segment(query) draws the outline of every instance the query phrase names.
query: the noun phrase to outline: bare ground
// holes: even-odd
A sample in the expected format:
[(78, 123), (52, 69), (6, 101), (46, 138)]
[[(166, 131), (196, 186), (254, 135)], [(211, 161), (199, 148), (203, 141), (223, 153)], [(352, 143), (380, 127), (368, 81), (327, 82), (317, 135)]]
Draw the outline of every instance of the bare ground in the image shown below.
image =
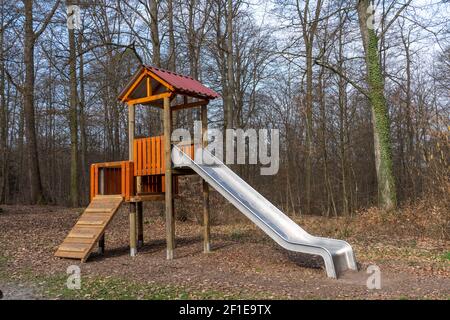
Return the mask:
[[(408, 236), (388, 223), (390, 232), (383, 232), (383, 222), (377, 221), (361, 222), (362, 217), (350, 220), (309, 217), (298, 218), (299, 223), (313, 234), (337, 237), (352, 243), (360, 268), (360, 272), (347, 272), (338, 280), (327, 278), (320, 258), (306, 255), (291, 253), (280, 248), (270, 239), (251, 224), (242, 222), (229, 225), (219, 225), (212, 228), (212, 254), (202, 254), (201, 227), (192, 221), (176, 222), (177, 244), (174, 261), (165, 260), (165, 231), (164, 220), (157, 215), (154, 209), (146, 208), (144, 229), (145, 244), (135, 259), (128, 256), (128, 217), (125, 205), (115, 217), (106, 234), (106, 251), (104, 255), (93, 254), (87, 263), (81, 264), (75, 260), (61, 259), (53, 256), (56, 249), (76, 221), (82, 210), (48, 206), (3, 206), (3, 211), (0, 215), (0, 287), (5, 297), (30, 299), (43, 297), (58, 298), (60, 294), (48, 293), (45, 281), (41, 281), (42, 277), (54, 277), (64, 275), (68, 266), (74, 264), (80, 265), (83, 279), (123, 279), (144, 287), (144, 291), (153, 286), (182, 288), (188, 293), (187, 297), (205, 298), (204, 292), (215, 292), (215, 298), (332, 299), (450, 299), (450, 264), (448, 258), (449, 245), (447, 241), (430, 239), (417, 234)], [(366, 268), (375, 263), (381, 270), (381, 290), (369, 290), (366, 285), (367, 275)]]

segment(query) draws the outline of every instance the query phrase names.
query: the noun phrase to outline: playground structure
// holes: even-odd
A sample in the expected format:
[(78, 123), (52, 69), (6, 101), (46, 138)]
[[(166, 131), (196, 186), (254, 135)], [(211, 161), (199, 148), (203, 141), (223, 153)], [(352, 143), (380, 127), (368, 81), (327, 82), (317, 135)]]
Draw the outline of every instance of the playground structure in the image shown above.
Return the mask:
[[(276, 242), (288, 250), (321, 256), (324, 260), (328, 277), (337, 278), (340, 273), (348, 269), (357, 270), (356, 261), (351, 247), (346, 241), (311, 236), (244, 181), (218, 159), (204, 149), (208, 142), (205, 133), (207, 129), (207, 106), (210, 100), (218, 98), (218, 94), (192, 78), (150, 66), (143, 65), (119, 95), (119, 100), (128, 104), (129, 161), (108, 162), (92, 164), (90, 174), (90, 194), (91, 202), (55, 253), (59, 257), (80, 259), (85, 262), (98, 243), (98, 252), (104, 252), (105, 242), (105, 230), (123, 202), (129, 203), (130, 209), (129, 215), (130, 255), (135, 257), (138, 247), (143, 246), (143, 217), (142, 202), (147, 201), (165, 201), (167, 259), (174, 259), (175, 237), (174, 197), (178, 192), (178, 176), (197, 174), (202, 178), (203, 210), (203, 242), (204, 252), (210, 252), (209, 193), (209, 186), (213, 187)], [(171, 140), (172, 126), (172, 114), (180, 109), (201, 108), (202, 137), (201, 146), (173, 144)], [(136, 104), (162, 108), (164, 135), (155, 137), (135, 138), (135, 108)], [(178, 97), (182, 98), (182, 103), (173, 103), (179, 101)], [(200, 161), (202, 156), (206, 161)]]

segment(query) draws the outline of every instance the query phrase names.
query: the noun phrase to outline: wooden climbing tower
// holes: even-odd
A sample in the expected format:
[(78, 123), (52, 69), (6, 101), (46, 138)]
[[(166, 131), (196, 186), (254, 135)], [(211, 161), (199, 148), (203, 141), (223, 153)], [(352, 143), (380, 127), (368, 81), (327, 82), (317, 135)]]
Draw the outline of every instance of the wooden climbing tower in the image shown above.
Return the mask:
[[(90, 176), (91, 180), (90, 185), (91, 202), (56, 252), (56, 256), (86, 260), (97, 244), (100, 252), (104, 251), (105, 239), (105, 230), (123, 202), (130, 204), (129, 219), (130, 256), (136, 255), (137, 247), (143, 244), (143, 222), (142, 201), (165, 201), (167, 259), (172, 259), (175, 245), (174, 195), (178, 192), (178, 176), (193, 173), (176, 171), (172, 167), (171, 156), (172, 140), (171, 142), (173, 112), (189, 108), (200, 108), (203, 132), (207, 131), (207, 106), (210, 100), (218, 98), (218, 94), (193, 78), (151, 66), (142, 65), (117, 98), (128, 105), (129, 159), (124, 161), (92, 164)], [(164, 129), (162, 135), (154, 137), (135, 138), (135, 109), (136, 105), (163, 109)], [(203, 197), (204, 228), (203, 233), (205, 253), (209, 251), (209, 191), (207, 182), (203, 181), (202, 193)], [(193, 156), (194, 146), (186, 146), (183, 151)], [(207, 143), (205, 137), (202, 142), (204, 147)]]

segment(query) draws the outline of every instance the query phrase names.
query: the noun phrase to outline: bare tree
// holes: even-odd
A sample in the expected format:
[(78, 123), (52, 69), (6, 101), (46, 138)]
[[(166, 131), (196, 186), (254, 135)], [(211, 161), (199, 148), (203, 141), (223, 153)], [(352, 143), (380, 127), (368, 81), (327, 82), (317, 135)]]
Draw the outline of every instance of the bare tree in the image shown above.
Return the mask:
[(25, 68), (25, 82), (22, 90), (24, 98), (25, 132), (27, 141), (28, 168), (28, 172), (30, 183), (30, 197), (31, 203), (41, 203), (45, 202), (40, 171), (36, 133), (35, 120), (34, 95), (35, 80), (34, 65), (34, 52), (36, 40), (40, 37), (46, 28), (59, 5), (60, 1), (57, 0), (36, 31), (35, 32), (33, 26), (34, 22), (33, 15), (33, 0), (23, 0), (25, 17), (24, 28), (24, 47), (23, 51)]

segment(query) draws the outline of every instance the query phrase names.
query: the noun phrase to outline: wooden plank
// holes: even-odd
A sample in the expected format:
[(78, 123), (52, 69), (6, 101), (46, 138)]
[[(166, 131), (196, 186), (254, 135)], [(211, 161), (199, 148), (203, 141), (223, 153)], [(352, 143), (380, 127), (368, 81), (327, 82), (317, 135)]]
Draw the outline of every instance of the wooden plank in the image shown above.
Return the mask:
[(143, 175), (142, 174), (142, 139), (137, 140), (138, 150), (137, 166), (138, 165), (137, 171), (139, 176)]
[(126, 187), (126, 178), (127, 172), (126, 174), (124, 163), (122, 163), (121, 174), (122, 178), (121, 179), (121, 195), (124, 197), (126, 197), (126, 191), (125, 193)]
[(147, 96), (152, 96), (152, 90), (151, 81), (151, 77), (149, 76), (146, 77), (146, 82)]
[(95, 165), (91, 165), (90, 168), (90, 201), (91, 199), (91, 202), (94, 197), (95, 193), (94, 189), (95, 183)]
[[(136, 165), (138, 160), (137, 157), (137, 142), (135, 139), (133, 142), (133, 161)], [(134, 166), (134, 175), (137, 176), (137, 166)]]
[(86, 229), (86, 231), (82, 231), (79, 229), (75, 231), (73, 230), (69, 233), (67, 237), (70, 238), (80, 238), (91, 239), (95, 238), (96, 234), (95, 230)]
[(84, 220), (79, 220), (77, 223), (77, 225), (95, 225), (99, 226), (104, 225), (104, 224), (106, 221), (102, 219), (86, 219), (86, 217), (82, 219)]
[(85, 252), (88, 248), (89, 247), (85, 244), (70, 243), (68, 244), (62, 244), (59, 248), (60, 251), (77, 252)]
[(153, 158), (152, 149), (153, 145), (152, 147), (153, 140), (152, 138), (148, 138), (147, 140), (148, 146), (148, 152), (147, 163), (148, 171), (147, 169), (147, 174), (152, 174), (152, 156)]
[(153, 137), (152, 140), (152, 169), (151, 174), (156, 174), (156, 172), (157, 152), (156, 145), (157, 137)]
[(168, 98), (173, 94), (170, 92), (165, 92), (163, 93), (162, 93), (146, 97), (135, 99), (127, 101), (127, 102), (129, 106), (137, 104), (144, 104), (152, 102), (158, 100)]
[[(94, 200), (96, 199), (101, 201), (101, 203), (104, 203), (104, 200), (107, 199), (114, 199), (116, 200), (122, 198), (122, 196), (120, 195), (114, 194), (116, 195), (97, 195), (94, 199)], [(113, 202), (116, 203), (116, 201)]]
[(95, 236), (91, 238), (84, 237), (77, 237), (67, 236), (64, 242), (66, 245), (71, 244), (84, 244), (88, 249), (93, 241), (94, 241), (95, 237)]
[(143, 148), (142, 154), (143, 152), (142, 163), (143, 169), (142, 174), (145, 175), (147, 174), (147, 148), (148, 150), (147, 145), (148, 140), (147, 139), (144, 139), (142, 140)]
[(121, 166), (122, 161), (117, 161), (113, 162), (108, 162), (96, 163), (95, 165), (100, 168), (120, 168)]
[(99, 194), (98, 190), (99, 186), (98, 184), (99, 178), (98, 171), (99, 169), (97, 165), (95, 165), (94, 176), (94, 197), (98, 195)]
[(162, 136), (161, 143), (160, 153), (161, 155), (161, 174), (164, 174), (165, 172), (165, 156), (164, 152), (165, 148), (165, 140), (164, 136)]
[(111, 209), (105, 208), (100, 208), (102, 207), (96, 208), (94, 208), (90, 207), (85, 210), (85, 213), (104, 213), (109, 214), (111, 211)]
[(79, 259), (83, 260), (83, 258), (85, 254), (82, 252), (74, 252), (58, 250), (55, 254), (56, 257), (67, 258), (75, 259)]
[(156, 167), (155, 174), (161, 174), (161, 137), (157, 137), (156, 140)]

